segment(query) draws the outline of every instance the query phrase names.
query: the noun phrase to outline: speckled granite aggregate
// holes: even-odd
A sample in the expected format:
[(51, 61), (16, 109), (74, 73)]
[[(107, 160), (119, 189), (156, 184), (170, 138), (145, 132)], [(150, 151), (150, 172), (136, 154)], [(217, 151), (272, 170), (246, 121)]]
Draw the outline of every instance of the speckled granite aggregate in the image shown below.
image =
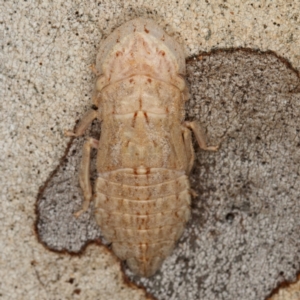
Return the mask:
[[(51, 252), (39, 243), (34, 230), (36, 197), (39, 189), (57, 165), (65, 150), (68, 140), (63, 135), (63, 131), (76, 121), (90, 105), (90, 98), (95, 79), (89, 67), (95, 60), (98, 46), (101, 40), (115, 28), (126, 21), (139, 16), (153, 19), (185, 46), (186, 57), (217, 48), (246, 47), (263, 51), (271, 50), (290, 61), (294, 68), (299, 69), (300, 61), (299, 43), (300, 33), (300, 3), (296, 1), (166, 1), (83, 1), (10, 1), (2, 1), (0, 16), (0, 93), (1, 97), (0, 124), (1, 173), (0, 190), (1, 209), (0, 214), (2, 229), (0, 233), (0, 294), (2, 299), (144, 299), (150, 298), (143, 290), (124, 282), (119, 263), (103, 246), (92, 245), (80, 256)], [(249, 281), (249, 289), (254, 288)]]

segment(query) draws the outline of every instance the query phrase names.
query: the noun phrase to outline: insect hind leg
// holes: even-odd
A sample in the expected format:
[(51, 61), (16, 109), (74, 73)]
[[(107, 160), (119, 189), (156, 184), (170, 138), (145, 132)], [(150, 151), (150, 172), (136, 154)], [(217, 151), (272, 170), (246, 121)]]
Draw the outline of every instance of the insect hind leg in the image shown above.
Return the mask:
[(75, 213), (74, 212), (75, 217), (78, 217), (88, 209), (92, 196), (92, 189), (90, 179), (90, 163), (91, 157), (90, 159), (91, 149), (94, 148), (98, 148), (99, 142), (99, 141), (93, 138), (89, 137), (85, 143), (84, 143), (81, 162), (80, 167), (79, 176), (79, 180), (80, 186), (83, 192), (84, 199), (81, 210), (80, 210)]

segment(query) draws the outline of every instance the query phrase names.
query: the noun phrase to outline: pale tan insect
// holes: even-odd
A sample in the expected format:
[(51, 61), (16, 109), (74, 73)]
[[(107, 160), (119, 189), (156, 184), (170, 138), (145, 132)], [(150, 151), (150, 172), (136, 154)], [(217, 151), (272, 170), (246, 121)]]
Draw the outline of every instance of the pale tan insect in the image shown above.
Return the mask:
[[(75, 214), (78, 216), (87, 209), (92, 198), (95, 202), (95, 216), (105, 238), (112, 243), (112, 249), (121, 260), (125, 260), (133, 272), (142, 276), (150, 276), (154, 274), (171, 251), (181, 235), (190, 216), (190, 206), (191, 194), (188, 175), (193, 165), (194, 155), (190, 129), (194, 132), (200, 148), (215, 151), (219, 147), (207, 147), (201, 128), (197, 123), (184, 121), (185, 111), (184, 106), (189, 94), (183, 75), (185, 74), (185, 60), (183, 50), (177, 42), (170, 37), (151, 20), (136, 19), (126, 23), (113, 32), (101, 45), (96, 64), (97, 79), (93, 100), (98, 109), (87, 112), (75, 131), (66, 133), (67, 135), (78, 136), (82, 135), (91, 122), (96, 118), (101, 122), (101, 134), (100, 141), (90, 138), (84, 144), (82, 159), (79, 177), (84, 196), (83, 208)], [(90, 152), (92, 147), (97, 148), (97, 168), (98, 174), (93, 193), (89, 177), (90, 169)]]

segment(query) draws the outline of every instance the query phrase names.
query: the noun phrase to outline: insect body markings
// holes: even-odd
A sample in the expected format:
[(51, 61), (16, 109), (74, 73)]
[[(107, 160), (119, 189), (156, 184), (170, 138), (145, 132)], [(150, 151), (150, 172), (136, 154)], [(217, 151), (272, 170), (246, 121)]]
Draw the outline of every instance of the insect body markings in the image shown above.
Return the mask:
[[(101, 121), (101, 136), (99, 141), (89, 138), (84, 145), (79, 177), (84, 196), (83, 208), (75, 214), (78, 216), (87, 209), (92, 198), (95, 205), (95, 217), (106, 240), (112, 243), (112, 249), (121, 260), (125, 260), (133, 272), (142, 276), (150, 276), (154, 274), (171, 251), (181, 235), (190, 216), (191, 191), (188, 176), (194, 161), (194, 153), (191, 136), (191, 129), (194, 133), (201, 149), (216, 151), (218, 147), (207, 147), (201, 128), (196, 122), (184, 122), (185, 112), (184, 106), (189, 94), (183, 75), (185, 75), (185, 60), (183, 50), (179, 44), (170, 37), (151, 20), (136, 19), (126, 23), (114, 31), (102, 44), (97, 57), (96, 70), (98, 76), (92, 101), (98, 109), (87, 112), (74, 132), (67, 132), (67, 135), (80, 136), (94, 119)], [(97, 178), (93, 190), (89, 178), (91, 148), (97, 148)]]

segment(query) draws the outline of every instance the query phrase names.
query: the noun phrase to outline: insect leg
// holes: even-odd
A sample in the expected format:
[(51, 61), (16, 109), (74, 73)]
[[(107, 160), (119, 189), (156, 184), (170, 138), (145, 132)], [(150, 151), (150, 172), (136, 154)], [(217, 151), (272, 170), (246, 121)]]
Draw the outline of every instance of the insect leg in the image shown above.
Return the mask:
[(189, 174), (193, 166), (194, 161), (195, 157), (194, 150), (192, 143), (191, 131), (186, 127), (183, 126), (182, 129), (182, 134), (186, 152), (188, 163), (186, 171), (187, 174)]
[(83, 135), (88, 126), (90, 125), (95, 118), (97, 118), (97, 111), (92, 109), (88, 111), (87, 111), (79, 123), (76, 127), (75, 132), (71, 131), (66, 131), (64, 132), (65, 136), (73, 136), (77, 137)]
[(89, 67), (92, 72), (96, 75), (98, 76), (99, 75), (97, 70), (95, 64), (91, 64), (93, 65), (89, 65), (91, 66)]
[(219, 147), (219, 145), (217, 146), (207, 146), (206, 141), (205, 135), (199, 123), (195, 121), (190, 122), (186, 121), (184, 123), (186, 127), (191, 129), (195, 135), (195, 136), (200, 148), (204, 150), (211, 151), (217, 151)]
[(90, 179), (90, 157), (91, 149), (94, 148), (98, 148), (98, 144), (99, 144), (98, 140), (95, 139), (90, 137), (87, 140), (84, 144), (83, 149), (82, 158), (80, 166), (79, 177), (79, 181), (82, 191), (83, 191), (84, 199), (81, 210), (80, 210), (74, 214), (77, 218), (78, 217), (88, 209), (92, 196), (92, 189)]

